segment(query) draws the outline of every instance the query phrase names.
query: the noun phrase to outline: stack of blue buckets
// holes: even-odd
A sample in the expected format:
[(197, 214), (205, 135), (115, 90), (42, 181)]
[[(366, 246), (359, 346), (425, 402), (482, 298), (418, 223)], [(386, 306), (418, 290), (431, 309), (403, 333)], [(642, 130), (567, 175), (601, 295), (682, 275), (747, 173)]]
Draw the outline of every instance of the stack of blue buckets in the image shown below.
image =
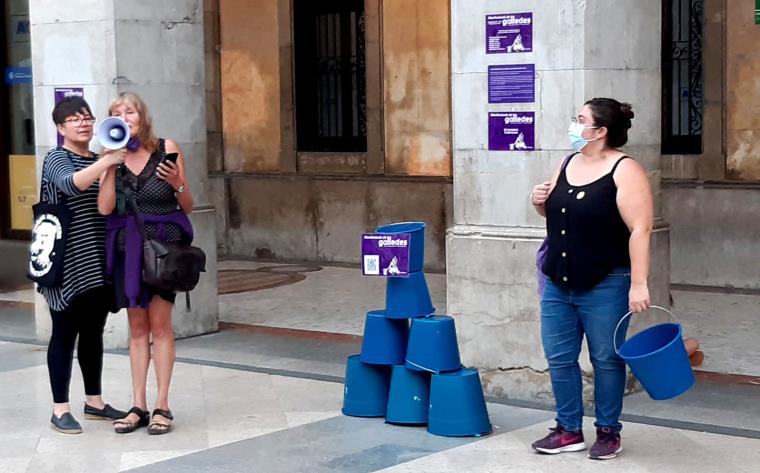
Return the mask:
[(344, 394), (343, 414), (351, 416), (364, 417), (385, 417), (386, 422), (407, 425), (426, 425), (429, 433), (445, 436), (480, 436), (492, 431), (477, 369), (462, 368), (459, 354), (454, 319), (446, 315), (433, 315), (435, 309), (432, 305), (423, 269), (425, 224), (421, 222), (405, 222), (381, 226), (375, 230), (380, 234), (410, 234), (409, 277), (387, 277), (385, 310), (374, 310), (367, 313), (361, 354), (350, 356), (347, 361)]

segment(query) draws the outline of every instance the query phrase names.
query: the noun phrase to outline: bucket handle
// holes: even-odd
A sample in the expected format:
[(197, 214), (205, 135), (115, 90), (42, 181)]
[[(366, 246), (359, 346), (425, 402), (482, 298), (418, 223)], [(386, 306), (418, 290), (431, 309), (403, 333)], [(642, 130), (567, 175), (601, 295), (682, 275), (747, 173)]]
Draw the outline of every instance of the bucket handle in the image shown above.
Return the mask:
[[(625, 319), (630, 317), (633, 313), (633, 311), (629, 311), (623, 316), (617, 324), (614, 332), (613, 339), (613, 344), (615, 349), (615, 353), (619, 355), (619, 349), (617, 345), (618, 332), (621, 325)], [(658, 309), (663, 311), (669, 314), (670, 318), (677, 323), (677, 320), (672, 312), (666, 308), (659, 306), (655, 305), (651, 305), (650, 308)]]
[(436, 371), (410, 361), (408, 359), (404, 361), (424, 371), (431, 372), (429, 373), (437, 374), (438, 372)]

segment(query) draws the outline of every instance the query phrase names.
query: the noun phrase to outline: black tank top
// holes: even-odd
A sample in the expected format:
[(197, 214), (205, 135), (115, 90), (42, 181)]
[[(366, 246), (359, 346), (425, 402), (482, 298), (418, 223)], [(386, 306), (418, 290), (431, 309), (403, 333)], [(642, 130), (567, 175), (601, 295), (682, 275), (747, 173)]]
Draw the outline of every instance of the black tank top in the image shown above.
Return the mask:
[(547, 255), (542, 270), (556, 285), (575, 290), (586, 290), (592, 288), (607, 276), (613, 268), (630, 266), (629, 244), (630, 232), (620, 215), (616, 200), (617, 188), (613, 178), (614, 172), (621, 161), (630, 157), (624, 156), (617, 161), (609, 173), (590, 183), (582, 186), (573, 186), (568, 183), (566, 175), (566, 168), (573, 156), (571, 156), (563, 166), (554, 189), (546, 202), (545, 208), (549, 243)]
[[(164, 139), (159, 139), (158, 148), (151, 155), (143, 170), (137, 176), (125, 166), (123, 166), (125, 185), (130, 185), (134, 189), (136, 202), (139, 212), (145, 214), (162, 215), (174, 212), (179, 208), (175, 192), (169, 183), (159, 178), (156, 173), (158, 165), (166, 155)], [(170, 242), (181, 241), (182, 233), (176, 224), (166, 224), (164, 240)], [(117, 247), (118, 251), (124, 251), (126, 246), (126, 234), (123, 228), (117, 235)], [(146, 224), (146, 237), (155, 239), (157, 235), (157, 225)], [(130, 205), (126, 205), (121, 215), (133, 215), (134, 212)]]

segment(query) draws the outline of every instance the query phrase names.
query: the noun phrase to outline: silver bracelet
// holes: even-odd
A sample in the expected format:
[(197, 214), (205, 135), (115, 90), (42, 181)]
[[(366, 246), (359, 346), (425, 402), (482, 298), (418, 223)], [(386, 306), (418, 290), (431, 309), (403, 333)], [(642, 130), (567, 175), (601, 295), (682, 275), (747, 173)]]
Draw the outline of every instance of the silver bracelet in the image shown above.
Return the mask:
[(542, 204), (538, 204), (534, 203), (533, 197), (533, 193), (531, 190), (531, 192), (529, 195), (529, 200), (532, 206), (537, 207), (538, 207)]

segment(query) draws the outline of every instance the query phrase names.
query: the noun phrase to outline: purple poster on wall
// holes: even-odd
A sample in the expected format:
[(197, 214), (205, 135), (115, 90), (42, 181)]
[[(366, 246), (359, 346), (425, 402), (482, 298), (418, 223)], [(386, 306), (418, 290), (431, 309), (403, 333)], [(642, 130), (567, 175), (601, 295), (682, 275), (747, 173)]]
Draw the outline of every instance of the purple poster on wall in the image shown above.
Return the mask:
[(516, 64), (514, 65), (496, 65), (488, 66), (488, 91), (489, 103), (531, 103), (535, 101), (535, 64)]
[(489, 150), (510, 151), (533, 151), (535, 148), (535, 116), (534, 112), (520, 111), (515, 112), (489, 112)]
[[(67, 88), (55, 87), (54, 90), (54, 103), (57, 104), (66, 97), (73, 96), (77, 96), (84, 97), (83, 88), (79, 87), (65, 87)], [(57, 140), (58, 146), (62, 146), (63, 142), (63, 138), (56, 130)]]
[(409, 277), (409, 264), (410, 234), (402, 233), (400, 234), (364, 234), (362, 238), (362, 264), (363, 274), (369, 276), (402, 277)]
[(532, 13), (515, 13), (511, 14), (495, 14), (486, 16), (486, 54), (532, 52), (533, 22)]

